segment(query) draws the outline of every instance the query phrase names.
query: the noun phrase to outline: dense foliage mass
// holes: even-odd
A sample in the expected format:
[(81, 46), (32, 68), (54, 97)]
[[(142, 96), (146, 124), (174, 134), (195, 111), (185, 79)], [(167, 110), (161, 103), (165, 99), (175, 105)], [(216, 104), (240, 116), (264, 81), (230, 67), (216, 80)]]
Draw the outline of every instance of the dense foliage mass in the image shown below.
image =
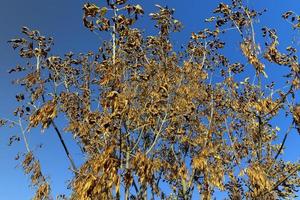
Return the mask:
[[(299, 65), (295, 47), (286, 47), (285, 53), (278, 50), (279, 40), (274, 29), (266, 27), (256, 33), (254, 29), (257, 19), (263, 16), (263, 12), (258, 12), (249, 8), (240, 0), (234, 0), (229, 4), (222, 3), (213, 11), (214, 15), (206, 20), (208, 28), (192, 34), (189, 42), (180, 50), (175, 50), (171, 38), (176, 37), (175, 33), (181, 30), (182, 24), (173, 17), (174, 9), (157, 5), (157, 12), (149, 15), (155, 24), (157, 34), (148, 36), (134, 25), (144, 11), (141, 5), (133, 5), (124, 0), (107, 0), (107, 4), (101, 6), (90, 3), (83, 5), (83, 24), (92, 31), (111, 35), (110, 39), (100, 44), (99, 51), (76, 55), (69, 53), (62, 57), (55, 56), (49, 51), (54, 39), (42, 36), (38, 31), (23, 27), (22, 32), (24, 37), (11, 40), (12, 47), (19, 50), (20, 56), (28, 61), (28, 65), (21, 66), (11, 69), (10, 73), (17, 72), (23, 77), (14, 82), (27, 91), (16, 96), (21, 105), (14, 112), (18, 121), (1, 121), (20, 126), (27, 151), (23, 159), (24, 172), (30, 175), (33, 185), (37, 189), (34, 199), (51, 199), (51, 190), (47, 178), (43, 175), (41, 166), (27, 142), (26, 133), (35, 128), (45, 129), (52, 128), (58, 134), (70, 164), (70, 168), (74, 176), (70, 185), (71, 193), (70, 199), (78, 200), (115, 199), (191, 199), (199, 196), (203, 199), (211, 199), (216, 191), (223, 191), (224, 197), (232, 199), (268, 199), (293, 198), (300, 181), (298, 174), (300, 167), (299, 163), (288, 162), (283, 160), (281, 155), (288, 135), (292, 129), (300, 129), (300, 107), (295, 100), (300, 84)], [(62, 131), (70, 133), (80, 146), (86, 159), (81, 166), (77, 166), (63, 140)], [(234, 33), (239, 41), (241, 51), (240, 62), (235, 62), (224, 50), (228, 44), (222, 40), (223, 35)], [(284, 87), (277, 87), (277, 81), (267, 85), (268, 75), (265, 71), (265, 66), (270, 64), (285, 67), (288, 74), (283, 74), (278, 83), (284, 83)], [(280, 129), (271, 121), (283, 113), (293, 118), (290, 124), (282, 128), (287, 129), (283, 142), (277, 140)], [(300, 27), (300, 17), (288, 10), (282, 17), (296, 29)], [(59, 130), (55, 123), (57, 119), (63, 117), (67, 119), (65, 130)], [(256, 41), (259, 36), (265, 43), (263, 47)], [(10, 140), (17, 140), (18, 136), (13, 136)], [(63, 195), (59, 198), (68, 198)]]

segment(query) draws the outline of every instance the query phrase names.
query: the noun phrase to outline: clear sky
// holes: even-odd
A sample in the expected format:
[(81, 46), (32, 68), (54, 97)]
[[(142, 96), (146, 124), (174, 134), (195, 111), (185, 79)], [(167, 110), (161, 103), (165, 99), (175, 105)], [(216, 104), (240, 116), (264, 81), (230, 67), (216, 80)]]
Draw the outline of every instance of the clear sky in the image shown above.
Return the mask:
[[(18, 89), (10, 83), (14, 77), (7, 74), (7, 70), (12, 67), (21, 62), (16, 52), (9, 47), (7, 41), (19, 35), (21, 26), (27, 26), (34, 29), (38, 29), (43, 34), (54, 37), (55, 45), (52, 52), (55, 54), (62, 55), (67, 52), (72, 51), (76, 53), (97, 49), (99, 45), (99, 37), (82, 26), (82, 5), (87, 1), (61, 0), (42, 1), (40, 0), (1, 0), (0, 7), (0, 117), (4, 117), (11, 118), (14, 107), (16, 105), (14, 96)], [(14, 160), (15, 155), (19, 151), (25, 152), (25, 147), (22, 142), (11, 147), (7, 146), (9, 134), (18, 133), (18, 129), (0, 129), (0, 200), (11, 200), (28, 199), (32, 197), (33, 191), (28, 187), (29, 179), (20, 168), (15, 168), (19, 162)], [(34, 150), (37, 144), (44, 143), (43, 149), (35, 149), (41, 161), (42, 168), (46, 175), (50, 177), (53, 195), (67, 193), (66, 184), (72, 173), (66, 173), (68, 166), (67, 160), (57, 137), (51, 128), (43, 133), (35, 131), (29, 134), (29, 143)], [(187, 1), (179, 0), (152, 0), (136, 1), (131, 1), (142, 5), (147, 13), (154, 11), (154, 4), (167, 5), (176, 9), (175, 17), (182, 21), (185, 28), (182, 32), (176, 35), (176, 42), (178, 45), (183, 44), (189, 39), (191, 32), (196, 32), (204, 28), (207, 25), (203, 23), (204, 19), (212, 16), (211, 12), (220, 1), (214, 0), (191, 0)], [(291, 27), (285, 22), (280, 17), (283, 12), (290, 10), (300, 13), (299, 0), (248, 0), (248, 4), (252, 7), (261, 9), (268, 8), (268, 12), (262, 17), (260, 23), (277, 29), (279, 33), (281, 48), (292, 44), (291, 38), (295, 37), (296, 42), (300, 42), (300, 33), (292, 31)], [(286, 149), (285, 159), (295, 160), (299, 159), (299, 150), (300, 142), (296, 132), (292, 132), (287, 141), (287, 145), (292, 147)], [(78, 161), (80, 157), (78, 148), (71, 141), (71, 135), (64, 134), (70, 147), (73, 155)], [(289, 120), (284, 117), (276, 121), (282, 130), (280, 133), (282, 136), (287, 128)], [(151, 32), (152, 26), (149, 22), (148, 17), (144, 16), (142, 20), (142, 26), (146, 32)], [(276, 76), (277, 70), (266, 67), (270, 77)], [(238, 44), (236, 41), (236, 47), (232, 48), (238, 53)], [(227, 40), (233, 40), (233, 38), (228, 37)], [(102, 2), (105, 0), (98, 0), (97, 2)], [(296, 44), (298, 51), (300, 46)], [(62, 128), (64, 124), (58, 124)]]

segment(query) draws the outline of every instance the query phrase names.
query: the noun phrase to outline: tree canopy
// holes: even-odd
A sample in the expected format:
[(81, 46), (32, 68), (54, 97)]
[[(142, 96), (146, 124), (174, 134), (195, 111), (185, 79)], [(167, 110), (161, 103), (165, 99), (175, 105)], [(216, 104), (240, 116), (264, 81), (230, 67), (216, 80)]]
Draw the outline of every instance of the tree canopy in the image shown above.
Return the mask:
[[(229, 3), (220, 3), (206, 20), (207, 28), (191, 34), (189, 42), (178, 49), (173, 42), (176, 35), (183, 27), (180, 21), (174, 17), (174, 9), (159, 5), (155, 5), (157, 12), (144, 14), (143, 5), (133, 4), (126, 0), (107, 0), (105, 6), (89, 3), (83, 4), (83, 25), (91, 31), (109, 36), (107, 40), (100, 43), (98, 51), (76, 54), (69, 52), (62, 56), (57, 56), (51, 50), (53, 39), (27, 27), (22, 27), (22, 37), (8, 41), (28, 63), (12, 68), (8, 73), (18, 73), (20, 78), (14, 82), (19, 87), (25, 91), (16, 95), (19, 106), (14, 110), (15, 119), (1, 119), (1, 125), (20, 127), (21, 135), (13, 135), (10, 141), (20, 140), (25, 143), (26, 152), (20, 157), (25, 174), (30, 176), (32, 185), (36, 188), (34, 199), (52, 199), (51, 186), (46, 175), (41, 171), (48, 166), (42, 166), (34, 151), (28, 144), (26, 135), (33, 129), (53, 129), (58, 136), (70, 165), (70, 171), (74, 175), (70, 184), (71, 196), (60, 195), (60, 199), (82, 200), (109, 199), (192, 199), (198, 197), (202, 199), (211, 199), (216, 191), (222, 191), (227, 199), (275, 199), (294, 198), (300, 183), (299, 174), (300, 166), (298, 161), (289, 161), (281, 159), (286, 139), (293, 128), (300, 133), (300, 106), (296, 98), (299, 93), (300, 79), (297, 49), (290, 45), (283, 51), (278, 48), (280, 39), (277, 35), (276, 30), (266, 26), (256, 32), (254, 28), (266, 11), (257, 11), (250, 8), (241, 0), (233, 0)], [(65, 132), (72, 135), (85, 158), (83, 164), (75, 163), (69, 150), (63, 139)], [(142, 15), (148, 15), (155, 25), (155, 35), (147, 35), (136, 23)], [(277, 140), (280, 129), (272, 122), (283, 114), (292, 118), (286, 129), (283, 141)], [(224, 35), (231, 35), (234, 31), (238, 36), (240, 55), (230, 55), (224, 49), (228, 46), (236, 44), (224, 40)], [(287, 72), (274, 82), (268, 83), (269, 75), (265, 70), (266, 65), (285, 68)], [(292, 11), (288, 11), (281, 16), (295, 29), (300, 28), (300, 17)], [(55, 123), (62, 118), (66, 119), (65, 129), (60, 130)], [(284, 87), (277, 87), (278, 83), (284, 83)]]

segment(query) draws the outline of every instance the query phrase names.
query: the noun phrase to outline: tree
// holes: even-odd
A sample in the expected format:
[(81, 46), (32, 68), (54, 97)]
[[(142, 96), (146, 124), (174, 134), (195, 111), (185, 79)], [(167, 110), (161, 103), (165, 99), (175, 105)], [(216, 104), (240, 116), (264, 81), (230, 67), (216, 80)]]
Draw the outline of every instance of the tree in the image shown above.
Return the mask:
[[(267, 27), (262, 28), (261, 40), (266, 44), (262, 48), (257, 41), (259, 33), (254, 33), (254, 27), (257, 20), (263, 13), (251, 9), (240, 0), (233, 0), (231, 4), (222, 3), (213, 11), (214, 15), (206, 20), (209, 24), (207, 28), (191, 35), (191, 39), (185, 47), (176, 51), (170, 38), (173, 33), (181, 30), (182, 25), (173, 15), (175, 10), (157, 5), (157, 12), (149, 15), (155, 23), (157, 34), (148, 36), (134, 25), (144, 11), (141, 5), (131, 5), (125, 0), (107, 0), (107, 5), (100, 7), (96, 4), (86, 3), (83, 7), (83, 24), (92, 31), (110, 34), (111, 38), (100, 45), (99, 51), (76, 55), (69, 53), (62, 57), (52, 55), (51, 50), (53, 39), (41, 35), (39, 31), (23, 27), (22, 32), (24, 37), (11, 40), (12, 47), (19, 50), (20, 56), (31, 61), (27, 66), (17, 66), (9, 72), (20, 72), (21, 76), (15, 83), (24, 88), (26, 93), (15, 96), (20, 103), (14, 113), (17, 120), (2, 120), (2, 124), (14, 125), (20, 127), (26, 150), (22, 162), (25, 173), (31, 176), (32, 185), (36, 187), (35, 199), (51, 199), (51, 190), (47, 179), (42, 172), (41, 166), (27, 142), (26, 133), (35, 128), (45, 129), (52, 128), (58, 135), (70, 164), (70, 169), (74, 175), (70, 186), (72, 193), (69, 199), (146, 199), (150, 197), (157, 199), (192, 199), (198, 193), (202, 199), (211, 199), (216, 190), (224, 191), (230, 199), (266, 199), (293, 198), (299, 184), (299, 163), (285, 162), (281, 157), (285, 142), (291, 130), (297, 128), (299, 133), (300, 110), (295, 98), (299, 89), (299, 66), (296, 48), (291, 46), (286, 48), (286, 54), (278, 50), (279, 40), (275, 30)], [(228, 44), (223, 41), (223, 35), (231, 33), (232, 28), (240, 34), (241, 62), (232, 62), (230, 57), (221, 52)], [(87, 159), (81, 166), (76, 166), (68, 149), (64, 142), (62, 132), (71, 132)], [(265, 71), (266, 62), (287, 68), (289, 72), (279, 81), (286, 81), (283, 88), (276, 88), (276, 83), (267, 84), (268, 76)], [(283, 113), (293, 118), (282, 143), (275, 142), (280, 129), (271, 122)], [(293, 25), (295, 29), (299, 28), (300, 20), (296, 13), (289, 11), (281, 16)], [(55, 121), (63, 116), (68, 121), (64, 130), (59, 130)], [(249, 68), (253, 69), (254, 79), (250, 82)], [(12, 141), (19, 136), (12, 136)]]

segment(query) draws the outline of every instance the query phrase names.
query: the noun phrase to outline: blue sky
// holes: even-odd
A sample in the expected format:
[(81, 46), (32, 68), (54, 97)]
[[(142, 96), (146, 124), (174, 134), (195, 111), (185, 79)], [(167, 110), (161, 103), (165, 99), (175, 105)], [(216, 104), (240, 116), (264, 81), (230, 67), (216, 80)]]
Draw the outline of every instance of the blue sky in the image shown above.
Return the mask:
[[(52, 52), (59, 55), (72, 51), (76, 53), (97, 49), (100, 41), (98, 36), (82, 26), (82, 6), (85, 1), (63, 0), (39, 1), (41, 0), (1, 0), (0, 7), (0, 102), (0, 117), (4, 117), (11, 118), (15, 103), (14, 95), (19, 91), (15, 86), (11, 85), (14, 76), (8, 76), (7, 71), (10, 68), (21, 62), (16, 52), (8, 45), (7, 41), (19, 35), (21, 26), (27, 26), (34, 29), (38, 29), (43, 34), (54, 37), (55, 44)], [(34, 192), (28, 187), (29, 179), (20, 168), (15, 168), (19, 163), (13, 159), (15, 155), (18, 151), (25, 152), (25, 147), (22, 142), (11, 147), (7, 146), (9, 134), (18, 133), (18, 129), (0, 129), (0, 199), (14, 200), (21, 199), (29, 199)], [(38, 143), (44, 143), (43, 150), (36, 149), (45, 173), (51, 179), (53, 194), (56, 195), (67, 192), (66, 185), (72, 173), (65, 173), (68, 167), (67, 159), (52, 128), (42, 133), (35, 131), (29, 134), (29, 142), (33, 150)], [(180, 33), (174, 36), (177, 45), (184, 44), (189, 38), (192, 31), (196, 32), (204, 28), (207, 25), (202, 21), (212, 15), (212, 11), (219, 1), (215, 0), (191, 0), (187, 1), (177, 0), (154, 0), (136, 1), (130, 2), (142, 4), (147, 14), (154, 10), (154, 4), (168, 5), (176, 10), (175, 17), (183, 22), (184, 30)], [(299, 0), (248, 0), (248, 4), (253, 7), (261, 9), (268, 8), (268, 12), (262, 17), (258, 28), (263, 24), (277, 29), (280, 39), (281, 48), (292, 44), (291, 38), (294, 37), (296, 41), (300, 41), (300, 34), (292, 30), (290, 26), (285, 22), (280, 17), (283, 12), (290, 10), (300, 13)], [(290, 148), (286, 149), (285, 159), (295, 160), (299, 159), (299, 150), (300, 142), (296, 132), (292, 132), (286, 143)], [(73, 156), (79, 159), (80, 155), (78, 148), (71, 141), (71, 135), (64, 134)], [(280, 133), (283, 135), (288, 125), (289, 120), (283, 116), (279, 120), (275, 121), (282, 130)], [(141, 25), (146, 32), (151, 32), (152, 26), (149, 22), (148, 17), (144, 16), (142, 19)], [(238, 41), (233, 38), (239, 34), (234, 33), (227, 36), (226, 40), (231, 41), (236, 45), (231, 48), (238, 54)], [(270, 77), (275, 77), (279, 70), (266, 67)], [(295, 44), (299, 50), (299, 44)], [(63, 124), (58, 124), (62, 128)]]

